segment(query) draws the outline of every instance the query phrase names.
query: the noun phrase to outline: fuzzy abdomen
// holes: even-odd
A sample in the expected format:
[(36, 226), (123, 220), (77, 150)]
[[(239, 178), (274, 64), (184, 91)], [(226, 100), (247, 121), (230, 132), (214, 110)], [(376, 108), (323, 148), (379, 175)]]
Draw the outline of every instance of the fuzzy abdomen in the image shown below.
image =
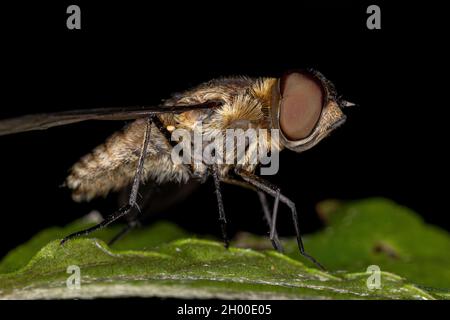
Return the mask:
[[(130, 184), (135, 174), (144, 136), (146, 121), (141, 119), (133, 122), (122, 131), (115, 133), (103, 144), (98, 146), (90, 153), (83, 157), (71, 168), (70, 173), (66, 180), (66, 186), (72, 189), (72, 197), (74, 201), (87, 201), (99, 196), (105, 196), (111, 191), (117, 191)], [(159, 183), (167, 181), (186, 181), (188, 177), (188, 172), (182, 168), (174, 165), (170, 158), (170, 150), (165, 138), (156, 127), (152, 126), (151, 135), (151, 142), (148, 148), (142, 180), (153, 179)]]

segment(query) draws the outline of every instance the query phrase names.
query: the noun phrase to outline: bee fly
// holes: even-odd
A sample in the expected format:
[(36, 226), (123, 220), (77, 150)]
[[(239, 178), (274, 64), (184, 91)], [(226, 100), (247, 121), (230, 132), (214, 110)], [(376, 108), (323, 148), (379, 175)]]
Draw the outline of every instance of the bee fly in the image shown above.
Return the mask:
[[(201, 130), (200, 134), (205, 134), (213, 129), (223, 133), (228, 129), (238, 128), (275, 129), (279, 131), (279, 138), (274, 147), (278, 150), (289, 149), (299, 153), (312, 147), (346, 120), (341, 108), (353, 105), (339, 98), (333, 86), (320, 72), (312, 70), (297, 70), (286, 73), (280, 78), (262, 78), (234, 77), (212, 80), (187, 91), (174, 95), (160, 106), (79, 110), (56, 113), (29, 115), (0, 121), (0, 135), (43, 129), (89, 120), (134, 120), (121, 131), (115, 133), (90, 153), (83, 157), (72, 167), (64, 185), (72, 190), (73, 201), (86, 201), (131, 186), (128, 202), (96, 226), (68, 235), (61, 243), (78, 236), (85, 235), (104, 227), (122, 217), (129, 215), (133, 208), (138, 208), (137, 194), (140, 184), (150, 179), (154, 184), (174, 183), (185, 183), (192, 179), (204, 182), (210, 175), (214, 182), (218, 204), (219, 217), (225, 246), (229, 247), (226, 229), (227, 222), (220, 187), (220, 183), (229, 183), (254, 190), (258, 193), (270, 231), (270, 240), (277, 251), (283, 250), (276, 231), (277, 210), (280, 202), (288, 206), (291, 211), (300, 252), (317, 266), (323, 268), (314, 258), (306, 253), (302, 242), (295, 204), (275, 186), (254, 173), (258, 163), (216, 163), (210, 164), (200, 163), (190, 164), (174, 162), (170, 154), (175, 146), (170, 134), (176, 129), (182, 128), (192, 133)], [(269, 210), (266, 193), (274, 198), (273, 210)], [(130, 222), (124, 231), (134, 227), (136, 220)], [(268, 139), (263, 143), (274, 144), (273, 140)], [(203, 127), (198, 128), (199, 121)]]

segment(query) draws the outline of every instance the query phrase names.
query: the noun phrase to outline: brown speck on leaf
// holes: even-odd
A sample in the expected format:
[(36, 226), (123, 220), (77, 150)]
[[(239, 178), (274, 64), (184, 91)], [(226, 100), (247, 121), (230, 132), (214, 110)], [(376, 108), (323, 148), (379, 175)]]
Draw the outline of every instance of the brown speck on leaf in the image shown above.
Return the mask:
[(386, 243), (382, 242), (377, 242), (373, 248), (373, 252), (376, 253), (383, 253), (387, 255), (389, 257), (393, 259), (399, 259), (400, 257), (398, 253), (393, 247)]
[(329, 199), (331, 200), (327, 200), (319, 202), (316, 206), (316, 211), (320, 219), (324, 224), (328, 224), (330, 220), (330, 215), (334, 213), (342, 204), (341, 201), (333, 199)]

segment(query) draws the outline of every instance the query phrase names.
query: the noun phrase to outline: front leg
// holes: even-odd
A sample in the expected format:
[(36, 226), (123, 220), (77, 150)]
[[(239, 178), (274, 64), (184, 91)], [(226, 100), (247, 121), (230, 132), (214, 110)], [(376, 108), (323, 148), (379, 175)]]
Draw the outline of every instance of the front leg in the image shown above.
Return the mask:
[[(297, 243), (301, 254), (313, 263), (322, 270), (326, 270), (319, 262), (305, 251), (300, 231), (298, 218), (295, 203), (282, 194), (280, 193), (280, 189), (269, 182), (251, 173), (241, 169), (236, 168), (234, 172), (240, 176), (247, 182), (251, 184), (260, 190), (265, 192), (275, 198), (275, 205), (279, 201), (285, 204), (291, 209), (293, 221), (296, 233)], [(272, 220), (272, 228), (276, 223), (276, 212), (274, 212)], [(274, 206), (274, 210), (277, 210), (278, 205)]]
[[(274, 224), (274, 220), (272, 216), (270, 211), (269, 206), (267, 199), (266, 194), (247, 182), (235, 179), (229, 178), (224, 178), (221, 180), (225, 183), (234, 185), (242, 187), (256, 192), (258, 195), (264, 214), (264, 216), (268, 224), (269, 228), (270, 236), (270, 240), (274, 249), (281, 253), (284, 252), (281, 242), (278, 237), (276, 229), (276, 224)], [(274, 204), (274, 209), (277, 209), (278, 204)]]

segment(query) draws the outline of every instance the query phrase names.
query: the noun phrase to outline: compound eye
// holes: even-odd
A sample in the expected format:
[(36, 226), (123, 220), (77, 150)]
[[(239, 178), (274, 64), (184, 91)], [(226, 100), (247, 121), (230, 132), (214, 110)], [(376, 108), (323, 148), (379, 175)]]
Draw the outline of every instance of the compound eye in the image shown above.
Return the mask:
[(310, 135), (315, 127), (320, 118), (324, 101), (324, 92), (320, 83), (312, 75), (296, 72), (288, 74), (282, 79), (280, 89), (281, 98), (280, 115), (280, 126), (283, 133), (287, 138), (293, 141), (304, 139)]

